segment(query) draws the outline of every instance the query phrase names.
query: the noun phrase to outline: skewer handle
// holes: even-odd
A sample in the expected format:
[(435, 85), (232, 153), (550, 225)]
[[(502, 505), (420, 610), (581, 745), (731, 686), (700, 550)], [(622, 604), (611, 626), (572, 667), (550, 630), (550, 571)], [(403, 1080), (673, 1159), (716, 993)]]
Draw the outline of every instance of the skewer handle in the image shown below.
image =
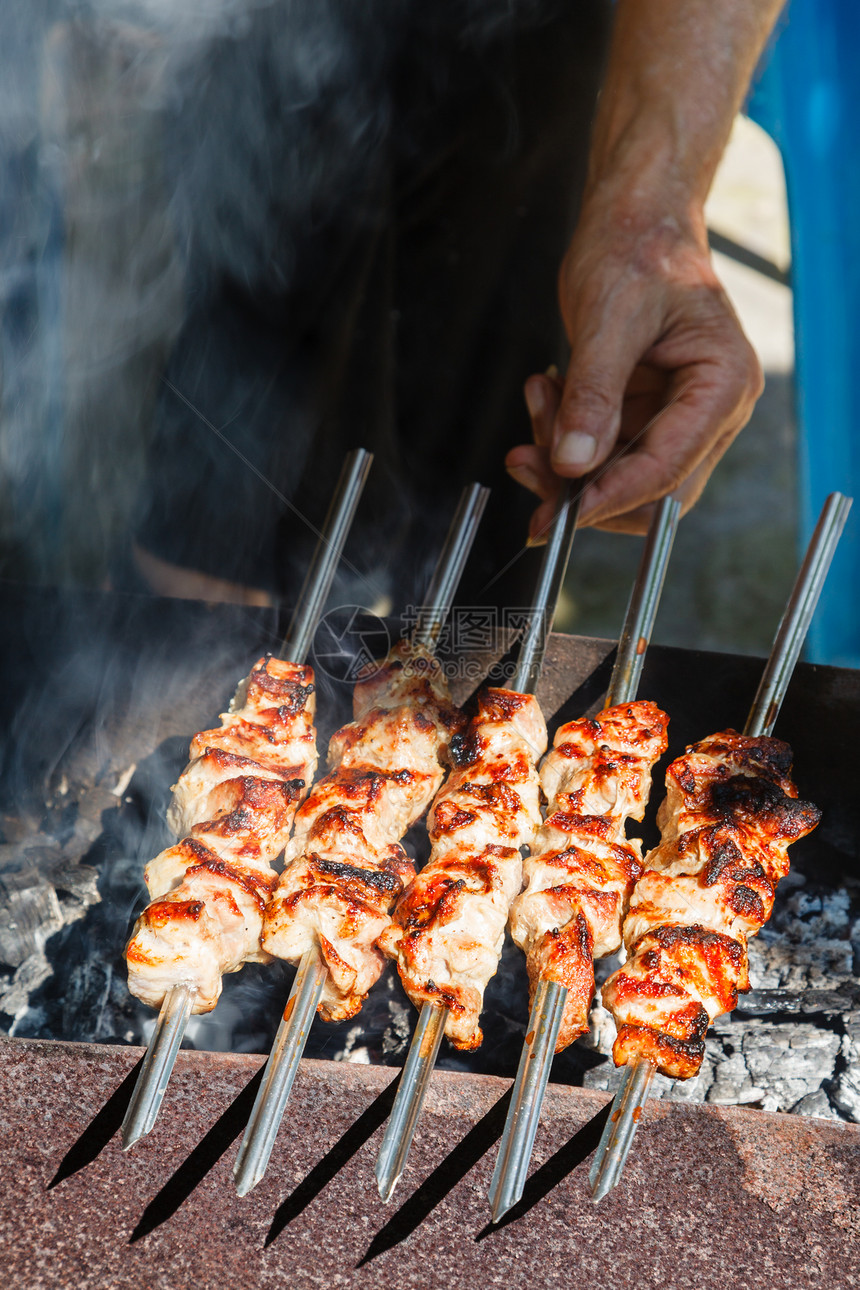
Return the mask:
[(430, 650), (434, 649), (449, 612), (490, 493), (489, 489), (474, 482), (464, 489), (424, 599), (419, 623), (413, 635), (414, 641)]
[(392, 1109), (386, 1128), (375, 1169), (379, 1192), (384, 1203), (390, 1199), (402, 1174), (436, 1061), (448, 1012), (447, 1008), (423, 1004)]
[(284, 1111), (322, 992), (328, 971), (315, 946), (306, 952), (301, 960), (254, 1105), (243, 1142), (235, 1162), (234, 1173), (238, 1195), (244, 1196), (262, 1179), (267, 1167)]
[(606, 707), (632, 701), (636, 696), (647, 649), (651, 637), (681, 511), (681, 504), (671, 497), (665, 497), (658, 503), (648, 531), (638, 571), (631, 593), (620, 638), (615, 662), (605, 702)]
[(355, 449), (347, 455), (310, 565), (280, 654), (285, 661), (303, 663), (308, 655), (317, 625), (329, 593), (346, 538), (366, 482), (374, 455), (363, 449)]
[(853, 500), (837, 491), (827, 497), (775, 637), (773, 646), (744, 729), (746, 735), (769, 735), (772, 731), (802, 647)]
[(580, 495), (573, 496), (574, 481), (566, 483), (560, 492), (553, 521), (545, 548), (531, 609), (531, 616), (523, 637), (515, 671), (507, 687), (519, 693), (534, 694), (541, 672), (548, 638), (568, 564), (580, 507)]
[(123, 1150), (128, 1151), (142, 1137), (150, 1132), (156, 1120), (193, 1006), (194, 993), (187, 985), (181, 984), (171, 988), (164, 998), (128, 1108), (121, 1127)]

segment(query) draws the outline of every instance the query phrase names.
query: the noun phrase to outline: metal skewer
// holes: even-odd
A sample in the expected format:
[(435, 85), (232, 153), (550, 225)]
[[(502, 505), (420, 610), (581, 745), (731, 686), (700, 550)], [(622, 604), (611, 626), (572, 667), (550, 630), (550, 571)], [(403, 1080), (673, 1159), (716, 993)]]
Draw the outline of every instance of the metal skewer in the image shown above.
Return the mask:
[[(320, 1001), (328, 971), (316, 947), (305, 953), (300, 963), (234, 1167), (235, 1186), (240, 1197), (246, 1195), (264, 1176), (316, 1010)], [(435, 644), (447, 618), (489, 494), (489, 489), (473, 483), (464, 490), (428, 590), (414, 640), (430, 649)]]
[[(300, 595), (279, 657), (289, 662), (302, 663), (307, 655), (319, 617), (326, 601), (373, 459), (372, 453), (357, 448), (347, 455)], [(176, 984), (165, 995), (134, 1091), (121, 1127), (123, 1150), (127, 1151), (153, 1128), (192, 1012), (195, 992), (188, 984)]]
[[(447, 1007), (425, 1003), (421, 1009), (375, 1167), (380, 1196), (385, 1203), (390, 1199), (404, 1169), (440, 1046), (448, 1013)], [(520, 693), (534, 693), (541, 671), (549, 632), (568, 563), (579, 510), (579, 501), (572, 498), (572, 488), (569, 484), (562, 492), (546, 545), (533, 600), (531, 617), (523, 638), (515, 672), (507, 687)]]
[[(743, 732), (750, 736), (769, 735), (772, 731), (853, 500), (838, 492), (829, 495), (822, 510), (775, 637), (773, 646)], [(593, 1201), (601, 1200), (619, 1181), (656, 1068), (650, 1061), (641, 1058), (627, 1064), (622, 1082), (617, 1092), (589, 1174)]]
[[(522, 1197), (568, 992), (566, 988), (556, 981), (540, 980), (537, 985), (489, 1194), (494, 1224)], [(636, 695), (647, 648), (651, 636), (681, 509), (680, 503), (668, 496), (659, 503), (649, 529), (627, 609), (604, 707), (631, 701)]]

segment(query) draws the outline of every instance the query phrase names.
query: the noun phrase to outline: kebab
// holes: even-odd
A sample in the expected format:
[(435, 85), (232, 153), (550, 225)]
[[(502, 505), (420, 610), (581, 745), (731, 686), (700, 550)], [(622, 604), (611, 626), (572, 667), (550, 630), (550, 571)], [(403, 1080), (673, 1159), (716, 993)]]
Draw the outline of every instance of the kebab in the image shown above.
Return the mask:
[(525, 888), (512, 904), (510, 922), (513, 940), (525, 952), (532, 1000), (529, 1021), (490, 1190), (493, 1222), (498, 1221), (522, 1196), (553, 1057), (588, 1029), (588, 1015), (594, 992), (594, 958), (616, 952), (621, 943), (621, 922), (636, 880), (642, 872), (641, 844), (626, 837), (626, 819), (642, 820), (648, 799), (652, 767), (666, 749), (667, 717), (654, 703), (635, 699), (681, 509), (678, 502), (665, 497), (655, 510), (630, 598), (604, 709), (597, 716), (566, 723), (555, 733), (554, 746), (541, 767), (541, 784), (548, 803), (547, 818), (524, 865)]
[(189, 762), (175, 787), (167, 822), (181, 840), (150, 861), (144, 873), (151, 900), (138, 919), (126, 950), (131, 992), (161, 1010), (122, 1127), (123, 1146), (126, 1151), (153, 1127), (190, 1015), (210, 1011), (220, 998), (222, 977), (249, 962), (269, 962), (269, 956), (261, 949), (262, 913), (277, 877), (272, 864), (287, 843), (296, 809), (310, 786), (316, 765), (313, 671), (304, 662), (373, 459), (370, 453), (358, 449), (347, 457), (281, 655), (261, 658), (239, 686), (220, 727), (198, 733), (191, 742)]
[(594, 1200), (600, 1200), (618, 1181), (655, 1071), (685, 1079), (697, 1074), (704, 1054), (704, 1039), (710, 1020), (736, 1006), (738, 993), (749, 989), (747, 943), (769, 917), (778, 881), (788, 870), (787, 845), (813, 830), (821, 813), (812, 804), (800, 801), (790, 777), (791, 749), (771, 734), (852, 500), (836, 493), (827, 499), (787, 606), (743, 733), (724, 731), (693, 745), (667, 770), (667, 796), (658, 813), (662, 841), (646, 858), (646, 870), (635, 889), (623, 932), (629, 958), (603, 987), (604, 1004), (612, 1011), (619, 1029), (612, 1055), (626, 1070), (589, 1175)]
[(432, 847), (430, 860), (398, 905), (393, 920), (379, 943), (396, 961), (404, 989), (421, 1011), (375, 1168), (380, 1194), (387, 1202), (401, 1176), (444, 1032), (456, 1048), (473, 1049), (482, 1041), (479, 1019), (486, 984), (499, 965), (510, 904), (523, 882), (520, 847), (529, 844), (541, 822), (537, 762), (546, 748), (546, 725), (534, 695), (543, 661), (549, 629), (568, 562), (578, 511), (569, 487), (562, 491), (546, 548), (528, 626), (510, 688), (488, 688), (478, 697), (478, 710), (465, 732), (451, 743), (452, 774), (433, 805), (428, 824)]
[(294, 838), (286, 853), (285, 866), (265, 916), (262, 944), (267, 952), (300, 965), (234, 1169), (239, 1195), (244, 1195), (263, 1177), (315, 1009), (328, 1021), (355, 1016), (386, 962), (376, 943), (387, 926), (394, 903), (415, 872), (400, 840), (426, 810), (444, 777), (443, 757), (449, 742), (465, 721), (451, 703), (444, 671), (431, 652), (445, 620), (489, 491), (473, 484), (464, 494), (412, 639), (401, 641), (354, 689), (354, 721), (335, 733), (329, 745), (330, 772), (317, 784), (297, 814)]

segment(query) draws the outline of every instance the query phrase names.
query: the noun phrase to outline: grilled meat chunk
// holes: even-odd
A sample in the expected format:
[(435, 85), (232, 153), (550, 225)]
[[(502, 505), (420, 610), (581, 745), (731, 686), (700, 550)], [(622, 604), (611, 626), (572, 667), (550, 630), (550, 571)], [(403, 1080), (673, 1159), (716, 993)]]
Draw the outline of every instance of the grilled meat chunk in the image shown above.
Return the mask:
[(239, 687), (229, 713), (222, 715), (222, 727), (195, 735), (191, 745), (191, 760), (175, 787), (167, 822), (184, 841), (165, 850), (146, 866), (145, 877), (152, 902), (140, 916), (126, 950), (130, 991), (157, 1008), (172, 985), (187, 982), (196, 992), (192, 1010), (203, 1013), (215, 1006), (221, 991), (221, 977), (250, 961), (269, 961), (260, 946), (263, 910), (277, 877), (271, 864), (285, 848), (297, 809), (313, 777), (316, 764), (313, 670), (269, 657), (260, 660)]
[(623, 930), (629, 959), (603, 986), (603, 1000), (619, 1026), (612, 1055), (620, 1066), (639, 1056), (654, 1062), (663, 1073), (681, 1079), (697, 1075), (704, 1054), (704, 1039), (710, 1020), (736, 1006), (738, 993), (748, 990), (747, 942), (770, 916), (777, 882), (788, 872), (788, 845), (812, 831), (820, 819), (819, 809), (799, 799), (790, 777), (791, 749), (775, 738), (742, 736), (729, 729), (691, 747), (666, 770), (667, 795), (657, 816), (662, 841), (646, 858), (646, 870), (635, 889)]
[(329, 747), (330, 772), (317, 784), (297, 814), (294, 836), (287, 849), (285, 867), (265, 916), (263, 947), (271, 954), (295, 963), (316, 944), (328, 969), (319, 1011), (326, 1019), (339, 1020), (356, 1015), (385, 963), (376, 942), (390, 923), (390, 912), (415, 870), (399, 842), (409, 828), (425, 812), (445, 775), (440, 757), (464, 718), (451, 706), (442, 667), (425, 648), (400, 641), (382, 665), (357, 686), (354, 698), (355, 720), (334, 734)]
[(556, 1051), (561, 1051), (588, 1028), (588, 1015), (594, 991), (594, 959), (615, 952), (621, 944), (621, 925), (626, 906), (642, 868), (640, 842), (625, 838), (626, 819), (642, 820), (648, 799), (653, 765), (666, 749), (668, 717), (650, 701), (638, 701), (607, 708), (596, 716), (567, 723), (560, 728), (541, 769), (541, 784), (549, 805), (546, 821), (537, 836), (534, 851), (524, 862), (525, 888), (512, 904), (510, 924), (513, 941), (525, 951), (532, 997), (539, 979), (557, 981), (568, 990)]
[(522, 873), (521, 846), (529, 844), (540, 822), (539, 784), (536, 764), (547, 745), (546, 725), (535, 698), (502, 689), (487, 689), (479, 696), (477, 716), (451, 745), (452, 774), (434, 802), (428, 823), (432, 847), (430, 860), (398, 903), (393, 921), (379, 939), (380, 947), (395, 960), (405, 989), (417, 1008), (428, 1002), (449, 1008), (444, 1032), (459, 1049), (475, 1049), (482, 1041), (479, 1020), (485, 987), (498, 967), (510, 903), (521, 887)]

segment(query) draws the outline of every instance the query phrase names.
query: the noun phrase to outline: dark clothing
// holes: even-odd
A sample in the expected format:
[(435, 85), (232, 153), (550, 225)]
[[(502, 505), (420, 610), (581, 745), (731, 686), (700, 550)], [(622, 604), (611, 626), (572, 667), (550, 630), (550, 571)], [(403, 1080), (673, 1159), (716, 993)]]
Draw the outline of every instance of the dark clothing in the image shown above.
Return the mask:
[[(177, 194), (174, 214), (187, 251), (187, 315), (167, 368), (138, 530), (138, 541), (162, 558), (232, 580), (294, 595), (314, 536), (285, 501), (318, 524), (348, 447), (367, 446), (377, 455), (347, 554), (399, 603), (418, 594), (463, 485), (476, 478), (495, 487), (470, 575), (475, 592), (522, 546), (532, 502), (503, 472), (504, 452), (529, 436), (521, 389), (526, 376), (563, 357), (555, 282), (584, 179), (587, 139), (608, 37), (610, 0), (436, 0), (432, 5), (312, 2), (259, 8), (242, 34), (219, 37), (190, 78), (192, 88), (170, 117), (168, 136)], [(278, 491), (269, 488), (200, 418), (210, 422)], [(516, 583), (506, 578), (493, 594), (516, 595)]]

